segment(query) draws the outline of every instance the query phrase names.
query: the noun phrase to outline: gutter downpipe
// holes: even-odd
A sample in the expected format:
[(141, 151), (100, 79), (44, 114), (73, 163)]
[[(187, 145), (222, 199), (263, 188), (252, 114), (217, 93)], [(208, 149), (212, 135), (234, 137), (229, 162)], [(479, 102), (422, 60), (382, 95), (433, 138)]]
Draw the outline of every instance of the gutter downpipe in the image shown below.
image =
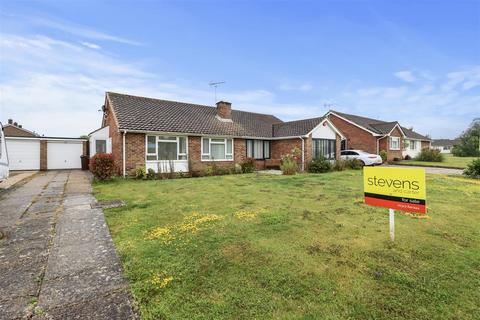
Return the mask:
[(302, 171), (306, 170), (305, 169), (304, 161), (305, 161), (304, 151), (305, 143), (304, 138), (301, 136), (298, 137), (302, 140)]
[(125, 154), (126, 156), (125, 148), (126, 142), (125, 144), (126, 137), (125, 139), (127, 131), (125, 130), (123, 130), (123, 145), (122, 152), (123, 170), (123, 178), (127, 177), (126, 176), (126, 163)]

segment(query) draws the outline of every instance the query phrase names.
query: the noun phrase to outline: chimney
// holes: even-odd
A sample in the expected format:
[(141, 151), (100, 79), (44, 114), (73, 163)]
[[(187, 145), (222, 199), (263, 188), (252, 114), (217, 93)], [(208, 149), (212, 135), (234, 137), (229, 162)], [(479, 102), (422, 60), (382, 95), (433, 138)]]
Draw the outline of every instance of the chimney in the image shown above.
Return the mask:
[(216, 103), (217, 109), (217, 117), (221, 119), (219, 120), (231, 120), (231, 104), (230, 102), (220, 101)]
[(12, 125), (13, 123), (13, 119), (8, 119), (8, 124)]
[(13, 124), (15, 127), (19, 125), (17, 124), (19, 123), (15, 122)]

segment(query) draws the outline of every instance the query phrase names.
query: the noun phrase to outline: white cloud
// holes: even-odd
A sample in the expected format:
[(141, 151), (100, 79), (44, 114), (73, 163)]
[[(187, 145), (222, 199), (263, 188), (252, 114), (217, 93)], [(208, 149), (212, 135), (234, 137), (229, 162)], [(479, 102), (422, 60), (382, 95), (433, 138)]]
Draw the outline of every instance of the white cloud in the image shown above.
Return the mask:
[(283, 91), (294, 91), (307, 92), (312, 90), (314, 88), (313, 87), (310, 83), (306, 82), (299, 84), (292, 84), (289, 82), (285, 82), (279, 86), (279, 89)]
[(344, 93), (340, 105), (345, 107), (339, 109), (347, 112), (390, 121), (398, 120), (403, 126), (412, 126), (421, 133), (430, 134), (435, 138), (454, 137), (467, 127), (473, 118), (480, 114), (480, 93), (473, 90), (480, 85), (480, 66), (474, 66), (440, 76), (417, 79), (414, 85), (393, 87), (381, 86), (362, 88)]
[(89, 48), (94, 49), (101, 49), (101, 47), (99, 45), (89, 42), (84, 41), (79, 43)]
[(400, 79), (406, 82), (407, 82), (411, 83), (416, 81), (417, 80), (416, 78), (411, 71), (399, 71), (395, 73), (394, 72), (394, 77), (395, 76)]
[(32, 24), (40, 26), (46, 27), (74, 35), (82, 38), (98, 40), (116, 42), (131, 45), (141, 45), (141, 43), (139, 42), (106, 33), (83, 26), (72, 24), (73, 23), (61, 22), (56, 20), (44, 18), (30, 18), (29, 20)]

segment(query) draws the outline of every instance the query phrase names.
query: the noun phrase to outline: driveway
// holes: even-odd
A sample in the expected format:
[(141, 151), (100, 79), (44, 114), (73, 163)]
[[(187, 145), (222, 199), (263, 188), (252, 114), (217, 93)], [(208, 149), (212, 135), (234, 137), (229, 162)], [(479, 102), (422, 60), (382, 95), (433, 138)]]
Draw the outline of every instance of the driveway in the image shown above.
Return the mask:
[(37, 174), (26, 183), (0, 194), (0, 319), (18, 319), (23, 318), (46, 319), (132, 319), (137, 317), (133, 310), (127, 284), (123, 277), (121, 267), (101, 209), (93, 209), (89, 206), (94, 200), (91, 191), (90, 176), (88, 172), (79, 171), (51, 171)]
[(464, 170), (460, 169), (448, 168), (430, 167), (418, 166), (413, 166), (407, 165), (409, 166), (403, 165), (385, 165), (390, 167), (407, 168), (411, 168), (424, 169), (426, 173), (432, 174), (436, 174), (457, 175), (462, 175)]

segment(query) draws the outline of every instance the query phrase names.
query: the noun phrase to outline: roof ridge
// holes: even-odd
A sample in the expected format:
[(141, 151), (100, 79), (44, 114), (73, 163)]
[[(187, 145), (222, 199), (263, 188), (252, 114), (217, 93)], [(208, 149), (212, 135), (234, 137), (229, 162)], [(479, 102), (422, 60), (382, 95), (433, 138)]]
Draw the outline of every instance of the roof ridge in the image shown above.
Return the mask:
[[(106, 91), (106, 94), (114, 94), (122, 96), (127, 96), (135, 98), (165, 102), (175, 103), (193, 106), (200, 107), (216, 109), (216, 107), (212, 106), (194, 103), (188, 102), (184, 102), (176, 100), (170, 100), (155, 98), (148, 97), (121, 93), (109, 91)], [(235, 109), (232, 109), (232, 111), (239, 112), (254, 114), (261, 115), (270, 116), (275, 118), (283, 122), (283, 121), (274, 115), (272, 114), (261, 113)]]

